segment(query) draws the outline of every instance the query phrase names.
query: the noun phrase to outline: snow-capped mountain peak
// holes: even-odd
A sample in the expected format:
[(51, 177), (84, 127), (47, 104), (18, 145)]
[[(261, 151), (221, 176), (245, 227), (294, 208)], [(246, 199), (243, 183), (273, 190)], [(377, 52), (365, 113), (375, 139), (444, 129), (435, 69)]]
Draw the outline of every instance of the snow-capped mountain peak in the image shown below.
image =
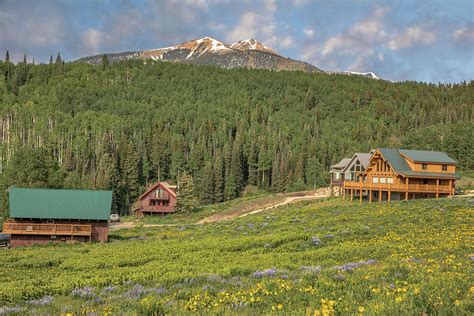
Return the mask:
[[(208, 36), (200, 38), (194, 39), (172, 46), (150, 50), (109, 54), (107, 55), (112, 62), (121, 60), (134, 59), (140, 59), (145, 60), (149, 59), (172, 62), (180, 62), (192, 64), (198, 64), (213, 65), (228, 68), (252, 68), (276, 70), (298, 70), (310, 72), (322, 72), (321, 70), (307, 63), (286, 58), (278, 54), (270, 48), (253, 39), (246, 39), (230, 45), (211, 37)], [(103, 54), (81, 58), (80, 60), (89, 63), (97, 64), (101, 62)]]
[(266, 46), (262, 43), (253, 39), (246, 39), (237, 42), (230, 45), (231, 48), (243, 51), (250, 50), (258, 50), (267, 52), (275, 54), (278, 54), (270, 48)]

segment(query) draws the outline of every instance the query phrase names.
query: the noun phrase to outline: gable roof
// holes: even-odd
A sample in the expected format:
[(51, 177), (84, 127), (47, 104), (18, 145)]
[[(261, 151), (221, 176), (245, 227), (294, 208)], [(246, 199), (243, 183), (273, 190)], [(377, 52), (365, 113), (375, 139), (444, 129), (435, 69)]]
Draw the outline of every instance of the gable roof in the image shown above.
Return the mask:
[(167, 182), (162, 182), (158, 181), (152, 186), (144, 193), (137, 199), (140, 200), (142, 199), (152, 191), (158, 187), (159, 186), (163, 188), (166, 191), (175, 199), (176, 199), (176, 193), (172, 191), (170, 187)]
[(346, 167), (349, 163), (351, 160), (351, 158), (343, 158), (340, 162), (334, 165), (330, 166), (331, 169), (342, 169)]
[(346, 171), (352, 164), (357, 158), (365, 171), (365, 169), (366, 169), (369, 164), (371, 158), (373, 154), (372, 150), (370, 153), (355, 153), (353, 157), (350, 159), (349, 163), (345, 166), (343, 171), (346, 172)]
[(399, 149), (400, 153), (410, 159), (416, 162), (440, 163), (457, 164), (457, 161), (456, 161), (443, 152), (436, 151), (414, 150)]
[[(405, 159), (401, 154), (401, 151), (407, 151), (402, 149), (382, 148), (378, 148), (383, 158), (388, 161), (391, 166), (395, 172), (401, 174), (405, 176), (414, 177), (427, 177), (450, 178), (461, 178), (457, 173), (447, 173), (425, 172), (421, 172), (413, 171), (409, 166)], [(418, 152), (425, 152), (432, 153), (427, 151), (415, 151)], [(447, 157), (450, 158), (445, 153), (441, 153)], [(435, 152), (440, 153), (442, 152)]]
[(19, 188), (13, 187), (9, 189), (9, 199), (10, 217), (15, 218), (56, 219), (85, 220), (108, 220), (110, 215), (112, 198), (112, 191), (78, 190), (50, 189), (41, 189)]

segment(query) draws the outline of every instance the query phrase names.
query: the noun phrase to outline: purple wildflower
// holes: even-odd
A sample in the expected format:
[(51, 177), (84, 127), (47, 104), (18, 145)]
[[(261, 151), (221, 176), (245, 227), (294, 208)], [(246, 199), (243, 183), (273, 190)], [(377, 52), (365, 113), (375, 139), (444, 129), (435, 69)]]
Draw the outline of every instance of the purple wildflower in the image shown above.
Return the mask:
[(250, 223), (246, 225), (248, 226), (246, 227), (250, 228), (254, 228), (254, 225)]
[(103, 289), (103, 292), (107, 292), (108, 293), (113, 291), (116, 290), (116, 287), (112, 285), (110, 285), (106, 287)]
[(312, 243), (315, 245), (320, 245), (322, 242), (317, 236), (313, 236), (311, 239)]
[(11, 313), (19, 313), (23, 308), (17, 305), (13, 307), (4, 306), (0, 308), (0, 315)]
[(304, 271), (312, 272), (313, 273), (317, 273), (321, 272), (322, 269), (321, 266), (301, 266), (301, 270)]
[(162, 294), (167, 292), (167, 290), (163, 287), (158, 287), (160, 288), (154, 288), (149, 290), (153, 292), (156, 294)]
[(329, 238), (330, 239), (335, 237), (335, 235), (333, 234), (329, 234), (325, 236), (325, 238)]
[(125, 293), (124, 294), (123, 296), (129, 299), (138, 299), (142, 297), (147, 291), (142, 285), (138, 284), (136, 284), (136, 285)]
[(252, 274), (252, 276), (257, 278), (268, 277), (272, 277), (276, 275), (277, 269), (273, 268), (274, 269), (269, 269), (258, 271), (258, 270)]
[(332, 267), (336, 270), (345, 271), (350, 271), (361, 266), (367, 265), (371, 265), (377, 262), (373, 259), (370, 259), (366, 261), (354, 262), (347, 263), (339, 266), (336, 266)]
[(54, 299), (54, 297), (49, 295), (39, 299), (34, 300), (30, 300), (26, 303), (33, 305), (40, 305), (42, 306), (50, 304)]
[(71, 295), (76, 297), (85, 298), (91, 298), (96, 296), (94, 292), (93, 293), (94, 289), (93, 287), (85, 287), (81, 288), (76, 288), (72, 290)]
[(95, 298), (94, 298), (90, 300), (87, 301), (87, 303), (92, 304), (98, 304), (102, 303), (102, 299), (101, 299), (97, 297)]

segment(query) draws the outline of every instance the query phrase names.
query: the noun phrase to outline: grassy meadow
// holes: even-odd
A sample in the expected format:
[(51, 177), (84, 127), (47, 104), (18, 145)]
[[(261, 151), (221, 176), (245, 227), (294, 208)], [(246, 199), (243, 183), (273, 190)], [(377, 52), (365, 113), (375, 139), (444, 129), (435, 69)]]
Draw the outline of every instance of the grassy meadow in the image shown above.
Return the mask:
[(108, 244), (52, 245), (0, 250), (0, 314), (122, 315), (167, 314), (294, 314), (298, 315), (371, 314), (403, 315), (412, 314), (469, 315), (474, 311), (474, 290), (472, 273), (474, 256), (473, 241), (474, 198), (406, 201), (390, 204), (352, 204), (336, 199), (302, 202), (231, 221), (204, 225), (185, 224), (176, 226), (146, 228), (140, 227), (112, 232)]

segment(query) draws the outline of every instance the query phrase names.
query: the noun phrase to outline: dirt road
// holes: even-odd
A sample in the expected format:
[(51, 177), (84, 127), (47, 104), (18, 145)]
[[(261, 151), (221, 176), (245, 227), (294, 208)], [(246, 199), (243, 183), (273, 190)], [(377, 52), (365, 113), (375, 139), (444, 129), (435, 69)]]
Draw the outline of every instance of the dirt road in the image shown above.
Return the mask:
[[(194, 224), (203, 224), (220, 222), (255, 214), (289, 204), (306, 200), (312, 200), (330, 197), (329, 188), (321, 188), (315, 191), (297, 192), (289, 194), (283, 194), (280, 199), (278, 199), (269, 205), (257, 209), (237, 210), (233, 212), (217, 214), (204, 218)], [(114, 223), (110, 225), (110, 230), (114, 230), (128, 228), (126, 229), (137, 227), (141, 222), (121, 222), (119, 223)], [(154, 227), (177, 226), (181, 226), (184, 224), (144, 224), (143, 227)]]

